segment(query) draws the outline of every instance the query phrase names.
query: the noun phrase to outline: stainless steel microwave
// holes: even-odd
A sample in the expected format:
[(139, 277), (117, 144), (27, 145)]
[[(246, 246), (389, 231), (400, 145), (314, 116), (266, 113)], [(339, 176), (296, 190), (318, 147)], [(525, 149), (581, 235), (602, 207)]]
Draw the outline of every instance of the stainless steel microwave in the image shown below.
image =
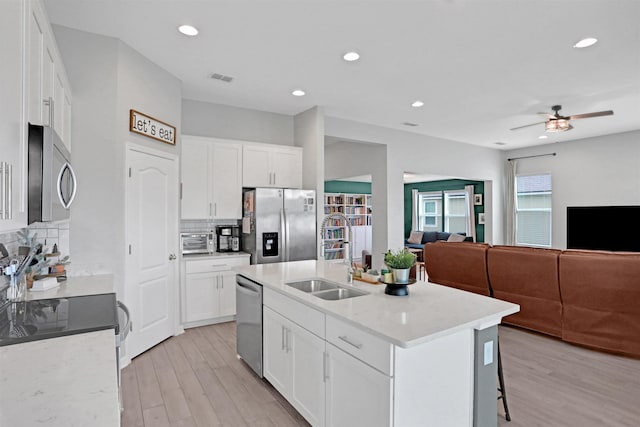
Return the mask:
[(52, 221), (68, 219), (70, 214), (70, 207), (75, 198), (77, 189), (77, 179), (71, 164), (71, 157), (63, 142), (52, 128), (45, 126), (33, 125), (29, 124), (28, 135), (28, 223)]
[(181, 233), (181, 247), (183, 255), (194, 254), (209, 254), (214, 252), (214, 234), (209, 232), (205, 233)]

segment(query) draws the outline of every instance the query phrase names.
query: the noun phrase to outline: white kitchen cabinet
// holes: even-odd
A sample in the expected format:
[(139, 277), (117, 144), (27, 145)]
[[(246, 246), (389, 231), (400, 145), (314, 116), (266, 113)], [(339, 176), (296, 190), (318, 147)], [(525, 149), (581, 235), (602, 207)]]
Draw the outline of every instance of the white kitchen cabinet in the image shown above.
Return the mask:
[(181, 157), (182, 171), (182, 219), (239, 219), (242, 215), (242, 147), (240, 143), (216, 139), (187, 136), (183, 136)]
[(51, 126), (62, 140), (70, 151), (71, 144), (70, 131), (71, 109), (71, 93), (65, 69), (43, 6), (39, 0), (25, 1), (27, 18), (26, 23), (27, 27), (25, 33), (27, 50), (26, 59), (26, 77), (27, 85), (26, 90), (27, 120), (32, 124)]
[(326, 401), (326, 426), (341, 426), (364, 427), (387, 426), (392, 425), (392, 408), (393, 382), (391, 378), (327, 342), (326, 347), (327, 358)]
[(244, 144), (243, 151), (243, 175), (242, 182), (244, 187), (300, 188), (302, 187), (302, 148), (265, 144)]
[(230, 320), (236, 313), (235, 272), (231, 269), (236, 266), (249, 265), (249, 256), (212, 256), (193, 260), (184, 260), (183, 265), (182, 285), (183, 305), (183, 323), (186, 328)]
[(324, 361), (324, 355), (325, 341), (265, 306), (263, 313), (264, 347), (264, 375), (281, 394), (313, 425), (324, 425), (325, 408)]
[(25, 9), (25, 4), (19, 0), (0, 1), (0, 37), (3, 41), (0, 45), (0, 74), (2, 78), (0, 82), (0, 115), (2, 122), (0, 129), (0, 203), (0, 231), (10, 231), (25, 227), (27, 222), (26, 199), (26, 172), (26, 109), (23, 89), (25, 76), (23, 64), (23, 56), (26, 52), (22, 45), (24, 31), (23, 20)]

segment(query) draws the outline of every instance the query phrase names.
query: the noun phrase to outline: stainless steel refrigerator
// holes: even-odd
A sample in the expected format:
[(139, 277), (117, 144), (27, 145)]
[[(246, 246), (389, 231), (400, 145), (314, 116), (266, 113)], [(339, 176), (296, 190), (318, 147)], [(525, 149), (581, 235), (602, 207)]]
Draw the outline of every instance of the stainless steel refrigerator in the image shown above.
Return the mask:
[(244, 189), (243, 195), (242, 249), (251, 254), (251, 264), (259, 264), (312, 259), (317, 259), (316, 232), (316, 204), (315, 191), (311, 190), (258, 188), (254, 189)]

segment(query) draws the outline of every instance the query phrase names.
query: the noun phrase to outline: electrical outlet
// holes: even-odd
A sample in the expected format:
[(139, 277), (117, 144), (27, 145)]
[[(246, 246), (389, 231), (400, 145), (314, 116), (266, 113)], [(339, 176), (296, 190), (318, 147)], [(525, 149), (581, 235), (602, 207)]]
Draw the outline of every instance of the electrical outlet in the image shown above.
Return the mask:
[(493, 341), (489, 341), (484, 343), (484, 364), (485, 366), (490, 364), (493, 363)]

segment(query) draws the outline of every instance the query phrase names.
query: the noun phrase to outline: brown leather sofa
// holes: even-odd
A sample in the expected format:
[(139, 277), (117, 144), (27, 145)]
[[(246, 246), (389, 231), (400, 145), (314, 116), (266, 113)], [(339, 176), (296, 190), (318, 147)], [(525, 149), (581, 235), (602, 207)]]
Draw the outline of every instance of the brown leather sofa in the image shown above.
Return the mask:
[(548, 334), (560, 338), (562, 334), (562, 302), (560, 296), (558, 269), (560, 250), (507, 246), (493, 246), (487, 250), (487, 261), (489, 280), (495, 298), (519, 304), (521, 308), (519, 312), (504, 318), (503, 322)]
[(488, 244), (467, 242), (436, 242), (425, 244), (423, 254), (428, 277), (430, 282), (448, 286), (483, 295), (490, 296), (490, 289), (487, 271), (487, 256)]
[(563, 319), (562, 340), (595, 348), (613, 351), (640, 358), (640, 254), (597, 251), (564, 251), (560, 256), (560, 287), (563, 304)]
[(430, 282), (436, 283), (509, 301), (520, 305), (520, 312), (505, 318), (503, 322), (561, 338), (565, 341), (597, 349), (640, 358), (640, 253), (628, 253), (597, 251), (567, 251), (509, 246), (492, 246), (475, 243), (438, 243), (427, 243), (424, 248), (424, 259)]

